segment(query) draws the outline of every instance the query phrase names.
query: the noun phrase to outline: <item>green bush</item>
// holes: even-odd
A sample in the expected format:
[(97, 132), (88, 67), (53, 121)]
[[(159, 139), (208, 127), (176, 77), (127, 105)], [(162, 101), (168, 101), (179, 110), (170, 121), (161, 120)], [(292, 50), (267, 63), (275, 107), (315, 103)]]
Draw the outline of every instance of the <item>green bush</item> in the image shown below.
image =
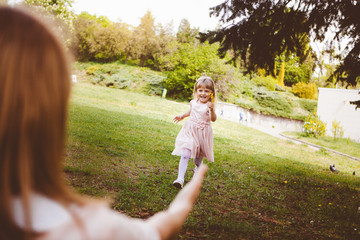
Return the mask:
[(90, 78), (90, 82), (91, 82), (95, 84), (104, 85), (102, 84), (105, 79), (105, 75), (104, 75), (100, 73), (94, 72), (93, 76)]
[(312, 83), (308, 83), (300, 82), (292, 86), (292, 91), (294, 94), (295, 95), (301, 98), (311, 99), (315, 99), (317, 96), (317, 89), (316, 85)]
[(100, 85), (110, 87), (121, 89), (131, 89), (132, 91), (143, 92), (150, 95), (161, 95), (163, 88), (164, 74), (151, 70), (147, 68), (141, 68), (139, 67), (126, 65), (119, 62), (112, 62), (114, 63), (103, 64), (87, 67), (87, 74), (91, 75), (90, 82)]
[[(225, 60), (219, 58), (218, 54), (219, 44), (210, 44), (206, 42), (202, 44), (198, 43), (184, 43), (173, 46), (174, 50), (169, 54), (159, 59), (159, 63), (164, 70), (168, 71), (167, 77), (164, 81), (164, 86), (168, 91), (168, 95), (180, 99), (191, 99), (194, 85), (197, 79), (204, 74), (204, 73), (213, 78), (215, 82), (227, 80), (228, 82), (236, 80), (231, 74), (236, 74), (229, 65), (225, 65)], [(226, 90), (221, 90), (222, 94), (226, 94)], [(218, 83), (220, 85), (224, 86), (226, 85)]]
[(255, 85), (262, 86), (263, 86), (267, 88), (268, 90), (273, 91), (274, 91), (277, 84), (277, 80), (271, 76), (264, 77), (262, 76), (258, 76), (254, 78), (251, 80), (257, 84)]
[(273, 114), (277, 116), (281, 116), (285, 114), (284, 113), (288, 114), (292, 112), (292, 105), (293, 105), (290, 99), (283, 97), (282, 97), (274, 92), (261, 91), (257, 91), (254, 96), (257, 101), (259, 105), (265, 108), (270, 108), (271, 110), (275, 112)]
[(298, 100), (298, 101), (301, 107), (307, 111), (309, 112), (313, 112), (316, 109), (317, 105), (317, 101), (315, 100), (301, 98), (299, 99)]
[(217, 97), (224, 101), (231, 103), (236, 104), (235, 101), (240, 98), (252, 99), (253, 93), (252, 88), (253, 84), (238, 71), (238, 69), (231, 68), (226, 74), (221, 77), (216, 78), (216, 83)]
[(95, 72), (99, 69), (99, 65), (93, 65), (95, 66), (91, 66), (87, 68), (86, 73), (86, 74), (91, 75), (95, 75)]
[(153, 75), (149, 76), (146, 79), (147, 84), (146, 85), (144, 88), (146, 93), (150, 95), (161, 95), (164, 88), (163, 84), (165, 77), (160, 76), (156, 76), (156, 77)]
[(128, 78), (121, 73), (116, 73), (118, 74), (115, 74), (107, 76), (105, 75), (106, 76), (105, 81), (105, 85), (108, 86), (114, 87), (120, 89), (125, 89), (131, 86), (132, 80)]
[(295, 64), (289, 65), (291, 64), (287, 64), (285, 68), (285, 71), (284, 82), (286, 86), (292, 86), (297, 83), (302, 82), (308, 82), (311, 77), (312, 72), (307, 65), (304, 64), (300, 66), (298, 66)]
[(310, 136), (315, 137), (324, 136), (326, 131), (326, 124), (320, 120), (319, 116), (317, 115), (315, 111), (314, 112), (309, 114), (307, 118), (305, 120), (303, 127), (303, 131), (305, 135), (306, 136)]
[(335, 120), (332, 123), (332, 128), (331, 130), (333, 134), (334, 140), (337, 140), (338, 138), (342, 138), (344, 134), (344, 131), (340, 121), (339, 122)]

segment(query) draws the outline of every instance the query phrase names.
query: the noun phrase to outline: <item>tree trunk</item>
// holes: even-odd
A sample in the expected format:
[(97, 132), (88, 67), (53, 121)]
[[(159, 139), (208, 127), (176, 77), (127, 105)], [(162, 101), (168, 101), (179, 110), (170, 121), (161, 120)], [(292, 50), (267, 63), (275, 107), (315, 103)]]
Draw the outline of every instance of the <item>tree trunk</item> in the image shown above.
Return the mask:
[(280, 70), (278, 76), (278, 85), (283, 86), (284, 86), (284, 82), (285, 68), (285, 61), (282, 61), (281, 64)]

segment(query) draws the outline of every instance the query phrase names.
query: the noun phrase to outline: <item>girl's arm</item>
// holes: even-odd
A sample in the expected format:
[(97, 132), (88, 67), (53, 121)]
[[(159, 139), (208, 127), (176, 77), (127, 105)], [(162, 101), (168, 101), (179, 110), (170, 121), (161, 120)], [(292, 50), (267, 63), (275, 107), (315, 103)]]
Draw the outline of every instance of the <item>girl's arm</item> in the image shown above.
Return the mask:
[(201, 186), (206, 172), (208, 168), (206, 164), (202, 164), (197, 172), (189, 183), (179, 192), (166, 211), (160, 212), (151, 217), (147, 221), (148, 223), (157, 229), (160, 235), (161, 239), (169, 239), (177, 234), (180, 230), (188, 215), (191, 211), (194, 204), (200, 192)]
[(217, 116), (215, 112), (215, 107), (214, 103), (210, 102), (207, 103), (209, 109), (210, 115), (210, 119), (213, 123), (214, 122), (217, 120)]
[(184, 119), (185, 117), (189, 117), (191, 112), (191, 104), (190, 107), (188, 111), (181, 115), (178, 115), (173, 118), (173, 120), (176, 124), (180, 121)]

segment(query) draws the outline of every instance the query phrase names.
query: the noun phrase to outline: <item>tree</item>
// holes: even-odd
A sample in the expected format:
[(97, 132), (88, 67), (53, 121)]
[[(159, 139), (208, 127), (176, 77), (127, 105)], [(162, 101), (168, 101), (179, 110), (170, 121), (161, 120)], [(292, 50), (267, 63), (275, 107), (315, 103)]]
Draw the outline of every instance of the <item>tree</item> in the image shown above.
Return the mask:
[(50, 13), (55, 16), (59, 19), (63, 21), (65, 23), (72, 29), (72, 22), (74, 18), (74, 14), (71, 8), (74, 1), (75, 0), (50, 0), (52, 1), (46, 0), (24, 0), (25, 3), (42, 9)]
[(107, 17), (92, 15), (83, 11), (74, 21), (74, 33), (75, 41), (73, 41), (73, 49), (79, 60), (86, 61), (90, 60), (95, 61), (107, 62), (117, 60), (126, 55), (125, 49), (130, 39), (131, 32), (127, 24), (119, 22), (113, 23)]
[(283, 61), (282, 60), (280, 70), (278, 76), (278, 83), (280, 86), (284, 86), (284, 82), (285, 70), (285, 62)]
[(199, 32), (198, 28), (191, 28), (191, 26), (188, 20), (186, 19), (182, 19), (179, 26), (178, 31), (176, 35), (177, 41), (180, 43), (193, 43), (197, 40), (196, 37), (197, 37)]
[(278, 80), (281, 72), (284, 71), (282, 83), (286, 86), (291, 86), (299, 82), (307, 83), (311, 80), (312, 76), (315, 66), (314, 58), (311, 52), (304, 61), (300, 62), (299, 58), (294, 54), (290, 55), (286, 61), (284, 56), (279, 56), (275, 61), (275, 69), (278, 74)]
[(141, 18), (141, 22), (138, 26), (133, 33), (133, 37), (131, 43), (133, 47), (131, 47), (133, 56), (138, 59), (139, 57), (141, 66), (144, 66), (147, 60), (153, 60), (154, 56), (152, 55), (159, 50), (159, 44), (157, 40), (154, 19), (150, 11), (146, 11), (148, 12)]
[(173, 26), (172, 22), (170, 23), (165, 25), (159, 24), (156, 26), (156, 35), (158, 46), (157, 51), (154, 51), (153, 56), (154, 60), (154, 64), (152, 67), (157, 70), (161, 70), (162, 68), (159, 61), (162, 57), (172, 53), (173, 49), (171, 46), (171, 43), (176, 42), (176, 38), (173, 33)]
[(355, 85), (359, 81), (360, 71), (360, 39), (359, 35), (360, 29), (360, 21), (358, 15), (360, 11), (360, 3), (356, 0), (275, 0), (227, 0), (211, 9), (211, 14), (221, 18), (222, 26), (219, 30), (201, 33), (202, 42), (208, 39), (212, 42), (221, 42), (220, 52), (224, 53), (231, 48), (235, 52), (234, 57), (240, 56), (245, 62), (247, 52), (250, 56), (246, 63), (248, 70), (252, 71), (257, 67), (266, 68), (270, 74), (274, 68), (274, 58), (284, 53), (297, 55), (302, 62), (310, 51), (307, 47), (311, 35), (312, 40), (323, 41), (327, 33), (332, 29), (335, 33), (331, 42), (335, 44), (345, 37), (351, 40), (343, 54), (340, 64), (333, 75), (339, 81), (345, 81), (350, 85)]

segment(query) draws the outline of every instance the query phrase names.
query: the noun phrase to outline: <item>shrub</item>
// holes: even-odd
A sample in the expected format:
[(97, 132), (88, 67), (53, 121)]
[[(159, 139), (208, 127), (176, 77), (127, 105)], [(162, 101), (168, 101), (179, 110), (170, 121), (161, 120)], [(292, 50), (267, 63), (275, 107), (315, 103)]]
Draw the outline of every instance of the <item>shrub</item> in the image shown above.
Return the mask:
[(90, 79), (90, 83), (91, 82), (95, 84), (100, 84), (100, 86), (105, 79), (105, 76), (102, 74), (100, 74), (96, 72), (95, 71), (93, 75)]
[(315, 100), (308, 99), (304, 99), (300, 98), (299, 100), (298, 98), (298, 101), (301, 107), (307, 111), (309, 112), (313, 112), (316, 109), (317, 105), (317, 101)]
[(307, 118), (305, 120), (303, 127), (303, 131), (305, 134), (305, 136), (310, 136), (315, 137), (324, 136), (325, 134), (326, 128), (326, 124), (320, 120), (319, 116), (315, 113), (317, 112), (312, 112), (314, 113), (309, 114)]
[(295, 95), (301, 98), (311, 99), (315, 99), (317, 95), (317, 89), (316, 85), (312, 83), (308, 83), (300, 82), (292, 86), (292, 91), (294, 94)]
[(267, 88), (268, 90), (273, 91), (274, 91), (277, 83), (277, 80), (271, 76), (263, 77), (264, 76), (259, 76), (252, 79), (252, 81), (256, 83), (259, 86), (263, 86)]
[(300, 66), (299, 66), (296, 64), (287, 64), (285, 68), (285, 72), (284, 81), (285, 85), (290, 86), (292, 86), (297, 83), (302, 82), (308, 83), (312, 73), (311, 69), (308, 65), (304, 64)]
[[(175, 45), (172, 53), (158, 59), (159, 62), (163, 69), (168, 71), (167, 77), (164, 81), (164, 86), (168, 91), (169, 96), (181, 99), (191, 99), (194, 85), (197, 79), (205, 73), (213, 79), (216, 83), (219, 81), (225, 81), (230, 82), (235, 80), (233, 76), (238, 73), (232, 70), (230, 66), (225, 64), (225, 60), (219, 58), (218, 54), (219, 44), (210, 44), (206, 42), (201, 44), (194, 44), (186, 43)], [(224, 95), (227, 90), (223, 89), (221, 91)], [(226, 86), (220, 83), (219, 86)]]
[(268, 108), (273, 109), (274, 113), (271, 113), (277, 116), (282, 116), (287, 115), (287, 114), (292, 112), (292, 102), (287, 98), (282, 97), (275, 93), (263, 91), (259, 91), (255, 93), (255, 98), (261, 107)]
[(87, 67), (87, 73), (91, 75), (90, 80), (92, 83), (104, 86), (121, 89), (131, 89), (132, 91), (136, 91), (143, 92), (150, 95), (161, 95), (163, 88), (164, 74), (151, 70), (147, 68), (140, 68), (122, 64), (118, 62), (113, 63), (103, 64)]
[(333, 135), (335, 141), (338, 138), (342, 138), (344, 133), (343, 127), (340, 124), (340, 120), (338, 123), (335, 119), (332, 123), (332, 130), (331, 128)]
[(119, 89), (123, 89), (127, 88), (131, 86), (132, 80), (128, 78), (121, 73), (117, 73), (110, 76), (106, 76), (105, 81), (105, 85), (108, 86), (114, 87)]
[(161, 95), (164, 88), (163, 85), (164, 77), (158, 76), (149, 76), (146, 79), (147, 84), (146, 84), (145, 88), (144, 88), (147, 93), (147, 94), (152, 95)]
[(86, 69), (86, 74), (91, 75), (95, 75), (95, 72), (99, 69), (99, 65), (96, 65), (88, 67), (87, 71)]
[(235, 103), (237, 99), (242, 98), (252, 99), (253, 95), (252, 86), (255, 86), (236, 69), (232, 68), (231, 70), (226, 73), (227, 74), (221, 77), (222, 78), (217, 78), (216, 84), (217, 96), (219, 98), (223, 101), (236, 104), (237, 103)]

